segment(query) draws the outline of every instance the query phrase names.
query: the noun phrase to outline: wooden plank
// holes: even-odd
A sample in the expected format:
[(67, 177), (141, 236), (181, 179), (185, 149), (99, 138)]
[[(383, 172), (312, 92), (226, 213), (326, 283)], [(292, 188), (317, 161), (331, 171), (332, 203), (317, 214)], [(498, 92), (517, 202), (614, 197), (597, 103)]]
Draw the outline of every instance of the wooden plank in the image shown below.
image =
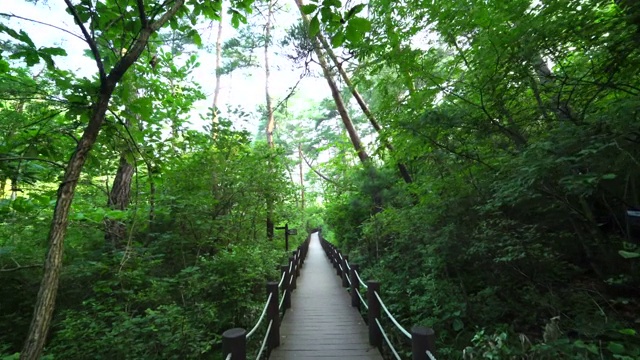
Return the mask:
[(336, 276), (335, 272), (321, 247), (317, 234), (313, 234), (305, 263), (297, 282), (297, 288), (292, 294), (292, 308), (287, 311), (280, 328), (281, 345), (272, 351), (270, 359), (277, 360), (292, 360), (297, 359), (320, 360), (333, 359), (382, 360), (379, 351), (369, 345), (367, 328), (364, 321), (356, 309), (352, 307), (350, 297), (346, 289), (342, 287), (340, 278)]

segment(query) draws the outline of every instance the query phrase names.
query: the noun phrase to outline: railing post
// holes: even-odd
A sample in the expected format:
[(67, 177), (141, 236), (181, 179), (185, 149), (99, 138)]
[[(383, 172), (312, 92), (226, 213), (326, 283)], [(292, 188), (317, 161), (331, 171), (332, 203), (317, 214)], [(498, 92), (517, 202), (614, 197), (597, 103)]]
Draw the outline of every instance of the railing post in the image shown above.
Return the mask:
[(241, 328), (233, 328), (226, 331), (222, 334), (222, 343), (223, 357), (226, 358), (227, 354), (231, 353), (234, 360), (246, 360), (246, 330)]
[(291, 300), (290, 293), (291, 291), (289, 285), (289, 266), (284, 264), (281, 268), (285, 275), (284, 278), (282, 289), (283, 294), (284, 298), (283, 303), (283, 309), (285, 310), (290, 308), (291, 306)]
[(293, 252), (295, 261), (296, 277), (299, 277), (300, 275), (300, 264), (301, 266), (300, 259), (300, 253), (299, 249)]
[(382, 347), (382, 335), (380, 330), (377, 324), (376, 319), (380, 319), (381, 311), (381, 307), (379, 302), (376, 296), (375, 297), (375, 292), (380, 293), (380, 282), (372, 280), (367, 281), (367, 291), (368, 315), (369, 339), (370, 345), (377, 347)]
[(280, 322), (279, 311), (278, 282), (267, 282), (266, 287), (267, 298), (271, 297), (271, 298), (267, 307), (267, 324), (271, 321), (273, 322), (271, 328), (270, 333), (268, 336), (267, 344), (269, 349), (274, 349), (280, 345)]
[(415, 326), (411, 329), (412, 341), (412, 360), (431, 360), (426, 353), (428, 350), (434, 357), (436, 356), (435, 345), (435, 333), (433, 329), (420, 326)]
[(289, 256), (289, 262), (291, 265), (291, 272), (290, 276), (293, 277), (290, 279), (291, 283), (291, 288), (290, 286), (291, 291), (297, 288), (296, 273), (297, 271), (296, 266), (295, 257), (291, 256), (290, 258)]
[(346, 288), (347, 287), (349, 287), (348, 279), (349, 273), (348, 266), (347, 268), (348, 257), (347, 255), (343, 255), (342, 266), (343, 271), (342, 272), (342, 286)]
[(351, 280), (351, 303), (352, 307), (357, 307), (360, 311), (360, 299), (358, 295), (360, 285), (356, 274), (359, 269), (359, 265), (355, 264), (351, 264), (350, 278)]
[(342, 278), (343, 267), (342, 266), (343, 262), (341, 258), (341, 253), (338, 249), (336, 252), (336, 275)]
[(306, 260), (308, 249), (309, 244), (310, 240), (310, 236), (305, 242), (303, 246), (304, 253), (303, 256), (303, 263)]

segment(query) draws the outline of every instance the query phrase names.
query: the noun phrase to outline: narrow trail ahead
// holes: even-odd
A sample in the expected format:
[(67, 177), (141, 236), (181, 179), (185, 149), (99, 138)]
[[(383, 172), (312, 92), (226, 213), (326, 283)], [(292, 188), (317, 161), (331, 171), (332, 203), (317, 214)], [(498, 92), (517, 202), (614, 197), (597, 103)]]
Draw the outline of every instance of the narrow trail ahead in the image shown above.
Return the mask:
[(352, 307), (349, 295), (341, 285), (340, 279), (335, 276), (333, 268), (323, 252), (317, 233), (313, 233), (311, 237), (308, 254), (297, 283), (297, 288), (292, 295), (292, 308), (287, 311), (280, 329), (281, 345), (272, 352), (270, 358), (274, 360), (313, 359), (362, 359), (382, 360), (379, 351), (369, 345), (367, 327), (356, 309)]

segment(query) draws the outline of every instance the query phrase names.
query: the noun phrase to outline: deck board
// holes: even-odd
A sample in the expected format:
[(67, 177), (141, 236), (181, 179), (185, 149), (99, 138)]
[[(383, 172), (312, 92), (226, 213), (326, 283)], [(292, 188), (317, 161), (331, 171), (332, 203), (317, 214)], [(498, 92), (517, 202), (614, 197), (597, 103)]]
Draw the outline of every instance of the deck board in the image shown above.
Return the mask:
[(270, 360), (317, 359), (328, 359), (333, 358), (367, 360), (383, 360), (377, 348), (370, 346), (368, 340), (368, 330), (357, 310), (351, 306), (351, 302), (348, 292), (342, 287), (340, 278), (335, 275), (334, 269), (322, 250), (317, 234), (312, 234), (307, 257), (297, 282), (297, 288), (292, 294), (292, 307), (287, 311), (280, 328), (280, 346), (272, 351)]

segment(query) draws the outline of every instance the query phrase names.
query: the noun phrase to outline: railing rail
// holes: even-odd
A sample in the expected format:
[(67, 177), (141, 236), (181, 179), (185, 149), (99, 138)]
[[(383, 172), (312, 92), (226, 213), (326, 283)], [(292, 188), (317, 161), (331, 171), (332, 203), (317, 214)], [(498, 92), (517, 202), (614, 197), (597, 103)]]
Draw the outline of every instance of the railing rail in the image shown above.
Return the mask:
[(273, 294), (270, 293), (264, 307), (262, 312), (257, 322), (253, 328), (249, 332), (246, 336), (248, 340), (255, 332), (256, 332), (265, 316), (269, 305), (272, 298)]
[(292, 252), (287, 265), (280, 266), (281, 276), (279, 282), (266, 282), (266, 301), (261, 314), (253, 328), (248, 332), (243, 328), (233, 328), (226, 331), (222, 334), (222, 353), (225, 360), (247, 360), (247, 342), (259, 329), (265, 317), (268, 323), (263, 340), (258, 349), (256, 357), (259, 360), (264, 353), (268, 355), (272, 350), (280, 345), (280, 326), (281, 318), (286, 314), (286, 310), (291, 307), (291, 293), (296, 287), (296, 279), (300, 274), (300, 269), (303, 265), (307, 254), (310, 240), (310, 236), (294, 251)]
[(387, 308), (377, 292), (373, 292), (379, 302), (381, 307), (385, 312), (392, 322), (400, 332), (404, 334), (408, 339), (412, 338), (411, 334), (401, 325), (399, 324), (395, 318), (390, 312)]
[[(363, 281), (359, 272), (359, 265), (348, 261), (348, 256), (343, 254), (337, 247), (320, 237), (322, 247), (336, 270), (337, 275), (342, 277), (343, 287), (350, 289), (352, 306), (360, 309), (364, 308), (367, 313), (367, 321), (369, 329), (369, 343), (381, 349), (384, 341), (395, 359), (401, 360), (402, 358), (391, 341), (381, 322), (381, 315), (383, 311), (398, 331), (411, 341), (411, 360), (436, 360), (435, 333), (433, 329), (421, 326), (413, 326), (409, 332), (396, 319), (384, 303), (380, 294), (380, 282), (373, 280)], [(360, 293), (360, 286), (367, 291), (366, 301)]]

